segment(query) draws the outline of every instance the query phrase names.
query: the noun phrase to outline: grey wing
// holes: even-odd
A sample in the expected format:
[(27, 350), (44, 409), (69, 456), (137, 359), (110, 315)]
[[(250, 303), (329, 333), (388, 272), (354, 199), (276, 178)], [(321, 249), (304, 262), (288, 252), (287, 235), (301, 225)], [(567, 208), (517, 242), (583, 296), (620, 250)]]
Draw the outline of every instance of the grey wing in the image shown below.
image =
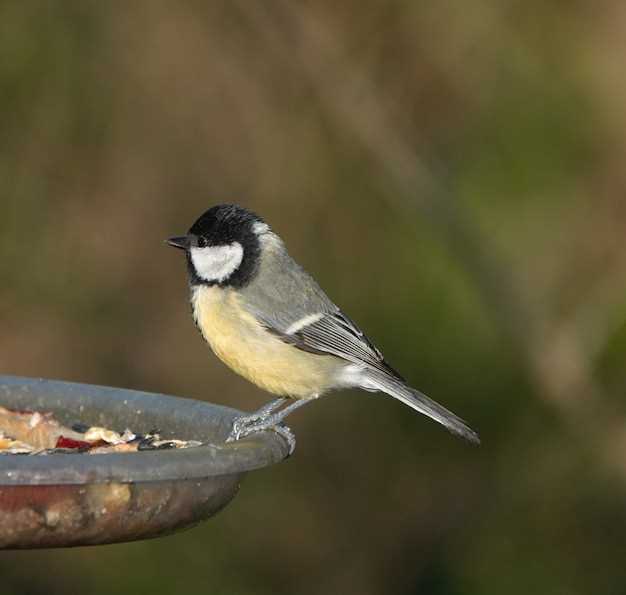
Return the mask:
[(334, 312), (327, 313), (318, 320), (304, 327), (291, 335), (284, 336), (283, 340), (293, 343), (297, 348), (322, 354), (330, 354), (356, 364), (365, 364), (370, 367), (384, 372), (402, 380), (399, 374), (386, 363), (382, 354), (356, 324), (335, 306)]
[(368, 338), (338, 307), (331, 303), (332, 311), (320, 312), (309, 311), (287, 325), (283, 322), (284, 318), (275, 314), (271, 316), (257, 311), (255, 314), (257, 318), (268, 330), (296, 348), (320, 355), (331, 355), (355, 364), (374, 369), (385, 373), (400, 380), (404, 380), (397, 372), (386, 363), (381, 353)]

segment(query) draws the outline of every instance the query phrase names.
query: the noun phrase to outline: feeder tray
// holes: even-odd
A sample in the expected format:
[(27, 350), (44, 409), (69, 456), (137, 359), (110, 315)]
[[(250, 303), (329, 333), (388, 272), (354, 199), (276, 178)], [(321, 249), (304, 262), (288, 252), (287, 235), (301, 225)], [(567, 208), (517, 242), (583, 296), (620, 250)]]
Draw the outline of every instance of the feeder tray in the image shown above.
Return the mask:
[(203, 444), (193, 448), (105, 454), (0, 455), (0, 549), (26, 549), (104, 544), (157, 537), (192, 526), (214, 515), (232, 500), (245, 473), (279, 462), (288, 456), (289, 448), (285, 441), (275, 432), (257, 433), (237, 442), (225, 443), (233, 420), (242, 413), (230, 408), (193, 400), (130, 390), (40, 379), (0, 376), (0, 406), (15, 410), (49, 412), (62, 423), (70, 426), (78, 421), (89, 425), (121, 429), (132, 428), (134, 432), (147, 433), (158, 427), (164, 439), (200, 440)]

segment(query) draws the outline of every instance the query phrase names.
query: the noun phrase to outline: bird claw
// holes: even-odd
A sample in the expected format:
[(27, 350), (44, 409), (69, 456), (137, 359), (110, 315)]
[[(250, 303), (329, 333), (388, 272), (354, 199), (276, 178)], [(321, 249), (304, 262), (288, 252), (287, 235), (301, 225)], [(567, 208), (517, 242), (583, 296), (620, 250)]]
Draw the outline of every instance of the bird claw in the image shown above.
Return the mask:
[(232, 442), (237, 441), (255, 433), (266, 431), (273, 431), (279, 435), (287, 442), (289, 449), (288, 457), (292, 455), (295, 449), (296, 441), (295, 436), (289, 427), (281, 423), (275, 423), (271, 420), (265, 419), (261, 416), (253, 414), (249, 416), (243, 416), (234, 420), (231, 431), (225, 442)]
[(238, 440), (248, 435), (253, 432), (252, 428), (259, 425), (259, 423), (262, 419), (260, 416), (253, 414), (252, 415), (238, 418), (233, 421), (231, 432), (226, 441), (230, 442)]

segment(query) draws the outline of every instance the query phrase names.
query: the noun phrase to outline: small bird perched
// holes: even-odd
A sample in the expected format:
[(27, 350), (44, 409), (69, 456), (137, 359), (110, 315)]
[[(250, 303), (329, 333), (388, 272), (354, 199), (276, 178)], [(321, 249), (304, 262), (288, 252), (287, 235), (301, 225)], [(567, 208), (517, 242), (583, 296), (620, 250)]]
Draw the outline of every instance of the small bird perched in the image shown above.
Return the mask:
[(478, 444), (479, 437), (462, 419), (410, 386), (385, 360), (380, 352), (367, 337), (327, 296), (311, 276), (290, 257), (282, 241), (259, 216), (237, 205), (223, 204), (211, 208), (200, 216), (185, 235), (167, 240), (170, 245), (185, 251), (190, 285), (193, 318), (202, 335), (217, 356), (236, 372), (261, 388), (280, 396), (254, 413), (239, 418), (234, 422), (230, 440), (236, 440), (257, 431), (274, 430), (287, 438), (292, 452), (295, 445), (293, 434), (280, 422), (293, 410), (333, 389), (355, 388), (386, 393), (443, 425), (452, 433)]

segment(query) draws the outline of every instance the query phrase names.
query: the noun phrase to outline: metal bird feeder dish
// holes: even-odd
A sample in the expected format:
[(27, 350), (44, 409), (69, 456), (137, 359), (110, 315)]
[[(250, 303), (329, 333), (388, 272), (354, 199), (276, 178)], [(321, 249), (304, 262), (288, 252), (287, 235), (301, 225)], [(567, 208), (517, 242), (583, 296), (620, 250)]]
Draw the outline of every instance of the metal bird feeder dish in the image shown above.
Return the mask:
[(77, 421), (109, 428), (132, 428), (136, 432), (148, 433), (153, 427), (161, 428), (161, 437), (200, 441), (202, 445), (189, 448), (126, 453), (98, 454), (0, 455), (0, 549), (24, 549), (103, 544), (157, 537), (194, 525), (214, 515), (229, 503), (235, 495), (246, 472), (276, 463), (288, 456), (288, 445), (274, 432), (259, 433), (237, 442), (225, 443), (233, 420), (240, 412), (230, 408), (193, 400), (122, 389), (46, 380), (0, 376), (0, 406), (13, 410), (51, 412), (60, 422), (69, 426)]

